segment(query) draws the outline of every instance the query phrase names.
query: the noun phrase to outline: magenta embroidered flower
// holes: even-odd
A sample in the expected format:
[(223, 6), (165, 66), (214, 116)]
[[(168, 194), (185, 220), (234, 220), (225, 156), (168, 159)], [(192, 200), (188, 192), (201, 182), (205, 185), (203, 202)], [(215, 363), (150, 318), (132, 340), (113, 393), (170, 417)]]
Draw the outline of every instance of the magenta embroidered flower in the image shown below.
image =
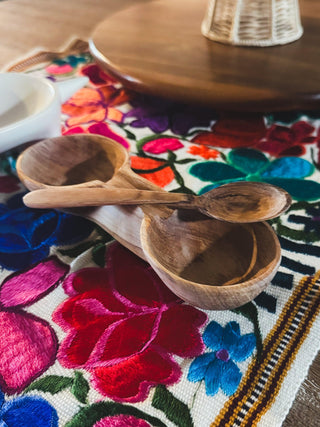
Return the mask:
[(149, 265), (115, 242), (108, 248), (106, 268), (86, 268), (72, 274), (65, 280), (64, 287), (70, 298), (59, 307), (53, 315), (54, 321), (60, 325), (67, 334), (59, 349), (58, 358), (63, 367), (74, 369), (84, 369), (91, 373), (92, 384), (101, 394), (118, 401), (138, 402), (146, 398), (151, 386), (158, 384), (170, 385), (178, 381), (182, 371), (172, 355), (183, 357), (193, 357), (203, 352), (203, 343), (198, 329), (206, 322), (206, 315), (196, 308), (182, 304), (181, 300), (169, 291), (154, 272)]
[(83, 133), (89, 133), (101, 135), (109, 138), (114, 140), (118, 142), (126, 148), (129, 148), (129, 144), (127, 140), (123, 137), (117, 133), (113, 131), (107, 123), (103, 122), (99, 123), (96, 123), (87, 127), (77, 126), (63, 131), (63, 135), (67, 135)]
[(139, 419), (131, 415), (127, 415), (119, 414), (121, 415), (110, 416), (106, 417), (95, 423), (93, 427), (147, 427), (151, 427), (150, 424), (145, 421), (146, 420)]
[(1, 390), (8, 394), (19, 393), (35, 379), (45, 371), (54, 363), (57, 349), (57, 339), (54, 331), (47, 321), (26, 312), (22, 308), (30, 305), (40, 299), (55, 288), (68, 271), (68, 267), (60, 262), (57, 258), (52, 257), (33, 267), (29, 270), (19, 274), (14, 273), (5, 279), (0, 289), (0, 382)]
[(177, 138), (161, 137), (163, 138), (159, 138), (151, 140), (147, 142), (143, 145), (143, 150), (146, 152), (154, 154), (160, 154), (164, 153), (169, 150), (174, 151), (179, 149), (183, 147), (183, 145)]

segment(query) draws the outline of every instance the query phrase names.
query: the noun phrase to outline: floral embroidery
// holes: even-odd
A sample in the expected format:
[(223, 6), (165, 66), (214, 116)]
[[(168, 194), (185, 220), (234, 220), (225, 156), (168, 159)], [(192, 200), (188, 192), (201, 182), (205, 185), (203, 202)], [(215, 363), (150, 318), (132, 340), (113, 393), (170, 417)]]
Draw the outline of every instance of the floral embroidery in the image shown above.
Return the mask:
[(173, 181), (175, 177), (174, 173), (165, 160), (160, 160), (142, 157), (135, 156), (131, 156), (131, 167), (141, 176), (147, 179), (162, 188), (169, 184)]
[(265, 137), (258, 143), (256, 147), (261, 150), (267, 152), (276, 157), (285, 156), (300, 156), (306, 153), (305, 144), (315, 143), (317, 141), (317, 137), (312, 135), (316, 129), (305, 121), (298, 121), (289, 127), (273, 124), (268, 130)]
[(170, 129), (174, 134), (185, 135), (193, 128), (198, 127), (207, 127), (211, 120), (215, 120), (215, 116), (211, 109), (207, 109), (184, 104), (179, 104), (162, 99), (143, 95), (137, 95), (131, 102), (132, 109), (126, 114), (126, 118), (133, 118), (130, 122), (130, 126), (134, 128), (141, 128), (146, 127), (150, 128), (153, 132), (158, 134), (166, 131)]
[(115, 80), (109, 75), (104, 72), (98, 65), (94, 64), (89, 64), (81, 69), (81, 74), (82, 74), (88, 77), (91, 83), (98, 86), (100, 85), (104, 85), (107, 83), (115, 83)]
[(173, 354), (183, 357), (193, 357), (203, 352), (203, 345), (198, 329), (206, 320), (206, 315), (196, 308), (181, 304), (180, 300), (167, 289), (153, 271), (150, 266), (117, 243), (113, 243), (109, 248), (106, 268), (87, 268), (71, 274), (65, 281), (64, 288), (70, 298), (57, 309), (53, 316), (56, 323), (60, 325), (67, 334), (59, 349), (58, 359), (65, 368), (82, 368), (90, 372), (93, 386), (102, 394), (118, 401), (139, 402), (147, 397), (150, 387), (157, 384), (174, 384), (181, 376), (180, 368), (173, 358)]
[(76, 134), (83, 133), (89, 133), (101, 135), (107, 137), (116, 141), (123, 145), (125, 148), (129, 148), (129, 144), (128, 141), (117, 133), (113, 131), (107, 123), (103, 122), (99, 123), (96, 123), (87, 127), (81, 127), (79, 126), (70, 128), (67, 130), (63, 130), (63, 134), (66, 135)]
[(4, 427), (58, 427), (58, 418), (56, 410), (47, 401), (40, 397), (34, 396), (28, 396), (18, 397), (11, 400), (5, 401), (3, 393), (0, 390), (0, 424)]
[(214, 149), (210, 149), (210, 148), (204, 145), (195, 145), (189, 147), (188, 152), (189, 153), (196, 156), (197, 155), (202, 157), (208, 160), (211, 159), (215, 159), (220, 156), (220, 152)]
[(227, 163), (208, 161), (199, 162), (190, 166), (189, 173), (203, 181), (207, 181), (212, 183), (201, 189), (201, 193), (208, 191), (222, 184), (233, 181), (261, 181), (281, 187), (288, 191), (294, 199), (310, 201), (320, 199), (320, 184), (309, 179), (307, 180), (302, 179), (308, 177), (314, 172), (315, 168), (311, 163), (304, 159), (293, 157), (282, 157), (275, 160), (271, 161), (261, 152), (251, 149), (244, 148), (231, 150), (227, 156)]
[(204, 343), (213, 351), (199, 356), (190, 364), (188, 376), (189, 381), (196, 382), (204, 380), (207, 395), (212, 396), (216, 394), (220, 387), (227, 396), (232, 395), (236, 390), (240, 382), (242, 375), (241, 371), (234, 362), (241, 362), (247, 359), (252, 353), (256, 345), (256, 339), (253, 333), (242, 335), (240, 333), (240, 328), (238, 322), (229, 322), (224, 328), (214, 321), (211, 321), (207, 327), (203, 335)]
[(50, 65), (45, 68), (45, 69), (48, 74), (57, 75), (63, 75), (73, 73), (75, 68), (81, 64), (82, 64), (88, 61), (88, 55), (83, 54), (85, 55), (70, 55), (65, 58), (61, 59), (57, 59)]
[(147, 142), (143, 145), (143, 150), (146, 152), (153, 154), (160, 154), (164, 153), (169, 150), (174, 151), (179, 149), (183, 147), (183, 145), (177, 138), (161, 137), (163, 138), (159, 138), (153, 139)]
[(56, 258), (52, 258), (33, 267), (27, 271), (19, 274), (14, 273), (5, 279), (0, 289), (0, 381), (1, 389), (10, 394), (20, 392), (54, 363), (57, 349), (57, 342), (55, 334), (48, 322), (21, 309), (32, 304), (54, 289), (67, 272), (69, 267), (61, 263)]
[(10, 270), (16, 270), (24, 268), (47, 257), (50, 251), (51, 245), (59, 245), (70, 244), (78, 242), (89, 236), (93, 229), (93, 224), (86, 220), (80, 217), (76, 217), (53, 210), (46, 210), (30, 209), (25, 206), (22, 201), (22, 193), (13, 196), (8, 200), (6, 205), (0, 205), (0, 264)]
[(88, 87), (80, 89), (74, 96), (62, 106), (62, 112), (71, 117), (66, 120), (66, 125), (70, 127), (92, 122), (102, 122), (107, 119), (117, 122), (122, 122), (123, 118), (123, 113), (114, 107), (129, 101), (126, 92), (122, 89), (118, 89), (110, 85), (105, 85), (98, 88), (90, 88)]
[(225, 147), (230, 148), (255, 146), (258, 141), (266, 134), (266, 128), (263, 117), (263, 115), (234, 113), (229, 113), (221, 116), (214, 124), (211, 131), (201, 132), (192, 139), (192, 142), (199, 144), (220, 147)]
[(125, 415), (119, 414), (121, 415), (109, 416), (111, 417), (106, 417), (95, 423), (93, 427), (111, 427), (109, 426), (116, 427), (151, 427), (150, 424), (145, 421), (141, 419), (139, 419), (131, 415)]

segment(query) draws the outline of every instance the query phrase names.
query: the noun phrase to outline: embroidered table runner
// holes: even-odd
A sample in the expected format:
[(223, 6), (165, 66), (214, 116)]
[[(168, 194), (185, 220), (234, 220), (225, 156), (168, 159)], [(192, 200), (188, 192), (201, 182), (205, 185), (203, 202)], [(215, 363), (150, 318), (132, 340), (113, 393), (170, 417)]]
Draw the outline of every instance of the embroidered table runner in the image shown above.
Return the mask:
[(1, 195), (0, 250), (1, 277), (0, 298), (0, 355), (1, 425), (12, 427), (110, 427), (170, 427), (281, 426), (313, 359), (319, 350), (320, 304), (320, 149), (319, 135), (320, 113), (290, 112), (261, 115), (225, 114), (132, 93), (97, 67), (87, 51), (62, 57), (21, 70), (58, 81), (85, 74), (91, 81), (62, 106), (62, 134), (97, 133), (114, 139), (130, 151), (132, 168), (138, 173), (166, 190), (199, 194), (223, 183), (242, 180), (258, 180), (281, 186), (292, 195), (293, 203), (289, 211), (270, 223), (278, 235), (282, 249), (282, 263), (272, 283), (252, 302), (231, 311), (204, 311), (184, 303), (167, 289), (148, 264), (114, 241), (106, 232), (86, 219), (58, 211), (29, 209), (21, 202), (26, 190), (15, 175), (15, 161), (19, 150), (1, 156), (0, 191)]

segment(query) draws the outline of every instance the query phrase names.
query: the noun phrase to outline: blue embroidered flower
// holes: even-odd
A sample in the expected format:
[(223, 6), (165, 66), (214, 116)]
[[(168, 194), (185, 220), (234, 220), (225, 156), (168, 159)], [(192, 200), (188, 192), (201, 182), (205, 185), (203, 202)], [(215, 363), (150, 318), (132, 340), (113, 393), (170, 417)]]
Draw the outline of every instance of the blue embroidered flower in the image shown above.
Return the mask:
[(212, 183), (201, 189), (200, 194), (204, 193), (220, 185), (233, 181), (261, 181), (281, 187), (291, 194), (294, 199), (299, 200), (311, 201), (320, 199), (320, 183), (305, 178), (313, 174), (315, 168), (311, 163), (304, 159), (296, 157), (282, 157), (275, 160), (271, 161), (261, 152), (253, 149), (242, 148), (232, 150), (227, 154), (226, 163), (211, 161), (203, 161), (192, 165), (189, 170), (190, 174), (198, 178), (203, 181), (208, 181)]
[(235, 392), (240, 382), (242, 375), (241, 371), (234, 362), (241, 362), (248, 358), (252, 353), (256, 345), (256, 339), (253, 333), (246, 334), (241, 336), (238, 322), (229, 322), (224, 328), (214, 321), (207, 326), (203, 336), (204, 343), (213, 351), (203, 354), (198, 357), (191, 363), (188, 375), (189, 381), (196, 382), (204, 380), (207, 395), (212, 396), (216, 394), (220, 387), (225, 394), (229, 396)]
[(0, 427), (58, 427), (58, 418), (56, 410), (45, 400), (43, 398), (35, 396), (27, 396), (15, 398), (5, 402), (3, 393), (0, 390)]
[(90, 235), (93, 229), (93, 224), (86, 220), (80, 217), (73, 216), (53, 210), (46, 210), (30, 209), (25, 206), (22, 201), (22, 193), (12, 197), (8, 200), (6, 205), (0, 203), (0, 265), (9, 270), (17, 270), (25, 268), (48, 257), (51, 245), (59, 245), (72, 244), (80, 241)]

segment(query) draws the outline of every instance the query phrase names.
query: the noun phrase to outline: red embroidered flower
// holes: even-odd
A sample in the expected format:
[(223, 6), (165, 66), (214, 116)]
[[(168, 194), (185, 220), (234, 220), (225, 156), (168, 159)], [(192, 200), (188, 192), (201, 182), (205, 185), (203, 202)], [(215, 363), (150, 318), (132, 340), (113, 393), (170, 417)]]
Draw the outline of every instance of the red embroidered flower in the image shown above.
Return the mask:
[(172, 384), (178, 381), (182, 371), (172, 355), (183, 357), (193, 357), (203, 352), (203, 343), (198, 329), (206, 322), (206, 315), (196, 308), (186, 305), (167, 289), (149, 265), (115, 242), (109, 248), (106, 268), (87, 268), (71, 274), (64, 283), (65, 292), (71, 297), (57, 309), (53, 316), (54, 321), (60, 325), (67, 334), (58, 352), (58, 359), (64, 367), (74, 369), (84, 368), (91, 373), (93, 386), (102, 394), (118, 401), (138, 402), (145, 399), (151, 386), (158, 384)]
[(265, 135), (266, 131), (263, 115), (234, 113), (227, 113), (219, 118), (212, 127), (212, 132), (201, 132), (192, 139), (192, 142), (199, 144), (220, 147), (232, 148), (253, 146)]
[(104, 85), (107, 83), (115, 83), (115, 81), (111, 76), (107, 74), (96, 64), (88, 64), (90, 65), (84, 66), (81, 70), (81, 74), (82, 74), (88, 77), (91, 83), (98, 86), (99, 85)]
[(284, 156), (300, 156), (306, 153), (306, 149), (304, 144), (309, 144), (317, 141), (317, 137), (312, 135), (315, 129), (315, 128), (305, 121), (298, 121), (290, 127), (280, 126), (275, 124), (270, 127), (264, 139), (257, 144), (257, 148), (270, 154), (277, 157)]

